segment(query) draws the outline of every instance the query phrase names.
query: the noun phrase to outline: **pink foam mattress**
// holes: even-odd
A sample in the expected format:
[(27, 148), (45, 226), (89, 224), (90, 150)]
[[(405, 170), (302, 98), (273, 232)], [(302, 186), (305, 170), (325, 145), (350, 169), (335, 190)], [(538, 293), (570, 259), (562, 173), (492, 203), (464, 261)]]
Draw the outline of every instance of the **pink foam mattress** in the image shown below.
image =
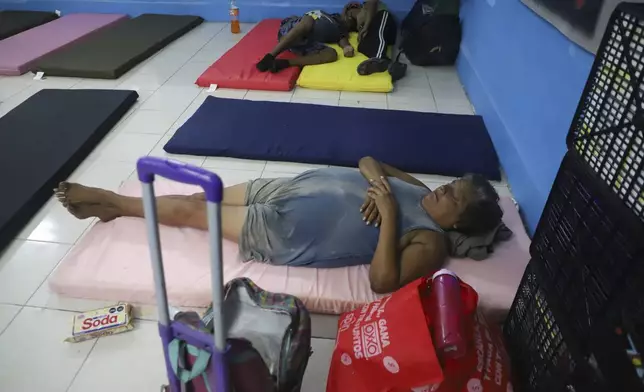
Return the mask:
[(45, 55), (72, 44), (94, 32), (127, 18), (127, 15), (115, 14), (71, 14), (5, 39), (0, 42), (0, 75), (20, 75), (28, 71), (30, 66)]
[[(98, 223), (83, 237), (57, 268), (49, 284), (54, 292), (70, 297), (139, 303), (154, 303), (154, 290), (144, 220), (135, 218), (121, 218), (108, 223)], [(318, 313), (338, 314), (374, 300), (378, 297), (370, 289), (367, 266), (327, 269), (317, 269), (276, 266), (260, 263), (239, 261), (236, 243), (224, 241), (223, 248), (225, 281), (243, 276), (251, 279), (262, 288), (269, 291), (290, 293), (302, 299), (309, 310)], [(511, 199), (503, 197), (504, 220), (515, 234), (512, 240), (498, 246), (492, 256), (484, 261), (475, 261), (467, 259), (451, 259), (446, 266), (479, 291), (481, 307), (501, 318), (508, 311), (529, 258), (528, 252), (529, 240), (524, 230), (518, 213)], [(161, 226), (161, 235), (165, 270), (170, 304), (177, 306), (206, 306), (210, 301), (210, 287), (207, 236), (205, 232), (191, 229), (180, 229)], [(157, 194), (185, 194), (197, 192), (197, 188), (161, 180), (156, 183)], [(141, 195), (139, 182), (128, 182), (121, 189), (121, 193), (132, 196)]]

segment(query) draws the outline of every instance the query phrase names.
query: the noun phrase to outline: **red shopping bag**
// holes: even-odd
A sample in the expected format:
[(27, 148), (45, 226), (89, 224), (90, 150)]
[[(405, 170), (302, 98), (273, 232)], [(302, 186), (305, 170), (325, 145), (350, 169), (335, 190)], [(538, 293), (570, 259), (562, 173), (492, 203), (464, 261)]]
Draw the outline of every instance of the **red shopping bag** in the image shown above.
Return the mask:
[(511, 382), (510, 361), (506, 352), (499, 326), (488, 323), (484, 316), (481, 312), (476, 312), (473, 318), (473, 322), (469, 331), (471, 337), (465, 357), (455, 360), (447, 360), (443, 366), (444, 380), (433, 392), (512, 392), (513, 388)]
[[(465, 356), (457, 359), (446, 359), (442, 365), (444, 379), (441, 383), (425, 390), (422, 392), (512, 392), (513, 388), (510, 379), (510, 361), (505, 349), (501, 331), (499, 325), (489, 324), (482, 313), (476, 310), (478, 295), (472, 287), (461, 281), (461, 298), (463, 302), (465, 335), (467, 339), (467, 348)], [(429, 301), (429, 293), (431, 289), (431, 279), (427, 279), (425, 288), (421, 292), (426, 315), (427, 325), (432, 326), (431, 311), (432, 307)]]
[(443, 380), (442, 371), (433, 346), (429, 329), (427, 325), (419, 290), (425, 286), (425, 279), (418, 279), (392, 294), (353, 311), (343, 314), (339, 322), (339, 328), (327, 383), (327, 392), (361, 392), (430, 391)]

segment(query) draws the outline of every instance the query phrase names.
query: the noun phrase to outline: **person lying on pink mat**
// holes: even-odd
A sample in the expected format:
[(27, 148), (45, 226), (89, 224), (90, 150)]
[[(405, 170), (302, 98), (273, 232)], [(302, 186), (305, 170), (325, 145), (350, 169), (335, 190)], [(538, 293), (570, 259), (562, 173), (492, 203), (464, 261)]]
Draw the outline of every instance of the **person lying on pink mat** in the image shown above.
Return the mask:
[[(307, 171), (293, 178), (258, 179), (225, 188), (222, 204), (222, 230), (224, 237), (239, 244), (240, 254), (244, 259), (280, 265), (325, 268), (370, 264), (370, 287), (377, 293), (392, 292), (406, 284), (441, 268), (448, 255), (448, 246), (443, 232), (456, 229), (467, 234), (478, 234), (490, 231), (501, 222), (502, 211), (498, 203), (499, 198), (493, 186), (480, 175), (468, 175), (432, 191), (413, 176), (370, 157), (365, 157), (359, 161), (359, 170), (348, 168), (324, 168)], [(62, 181), (55, 191), (57, 198), (69, 212), (79, 219), (96, 217), (105, 222), (121, 217), (144, 217), (141, 198), (122, 196), (110, 191)], [(206, 203), (202, 192), (191, 195), (173, 195), (157, 197), (158, 218), (161, 224), (207, 230)]]

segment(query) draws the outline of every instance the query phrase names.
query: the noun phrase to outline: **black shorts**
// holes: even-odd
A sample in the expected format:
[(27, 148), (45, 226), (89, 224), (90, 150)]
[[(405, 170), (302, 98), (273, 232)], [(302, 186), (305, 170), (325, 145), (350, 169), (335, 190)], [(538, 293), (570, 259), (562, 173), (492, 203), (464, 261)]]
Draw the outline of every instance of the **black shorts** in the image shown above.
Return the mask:
[[(301, 56), (317, 53), (327, 48), (327, 46), (320, 42), (316, 42), (308, 37), (302, 39), (297, 43), (288, 48), (291, 52)], [(291, 16), (282, 20), (278, 32), (278, 41), (292, 29), (301, 21), (302, 17), (298, 16)]]
[(387, 53), (387, 48), (395, 44), (397, 33), (397, 26), (392, 14), (385, 10), (381, 10), (373, 17), (366, 35), (360, 42), (357, 49), (361, 53), (370, 58), (388, 58)]

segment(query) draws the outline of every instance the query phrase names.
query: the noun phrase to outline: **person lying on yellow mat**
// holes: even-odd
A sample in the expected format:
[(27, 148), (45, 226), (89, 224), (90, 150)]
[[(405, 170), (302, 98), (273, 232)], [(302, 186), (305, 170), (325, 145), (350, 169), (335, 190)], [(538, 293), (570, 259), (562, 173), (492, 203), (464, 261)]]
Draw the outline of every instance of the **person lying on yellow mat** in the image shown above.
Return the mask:
[[(393, 16), (389, 12), (385, 4), (377, 0), (369, 0), (363, 3), (352, 2), (347, 4), (344, 9), (345, 18), (349, 21), (349, 25), (356, 26), (358, 33), (358, 51), (369, 58), (358, 65), (357, 72), (361, 75), (369, 75), (373, 73), (387, 71), (391, 62), (388, 56), (387, 51), (388, 47), (395, 44), (397, 33), (397, 26)], [(398, 79), (393, 75), (394, 79)]]
[[(275, 73), (291, 66), (302, 66), (329, 63), (337, 60), (337, 54), (335, 50), (325, 45), (325, 43), (337, 43), (343, 50), (345, 57), (354, 57), (354, 48), (349, 44), (348, 35), (352, 27), (354, 31), (356, 27), (349, 25), (350, 20), (339, 14), (329, 14), (320, 10), (307, 12), (303, 17), (293, 16), (283, 19), (278, 32), (278, 43), (272, 51), (264, 56), (255, 66), (261, 72), (269, 71)], [(276, 56), (285, 50), (289, 50), (299, 56), (293, 59), (276, 59)]]
[[(272, 51), (264, 56), (256, 65), (257, 69), (262, 72), (270, 71), (275, 73), (291, 66), (298, 66), (322, 64), (337, 61), (337, 53), (325, 43), (338, 43), (346, 57), (353, 57), (354, 51), (348, 40), (349, 31), (357, 31), (359, 40), (358, 51), (370, 58), (358, 66), (357, 72), (361, 75), (367, 75), (377, 72), (383, 72), (387, 70), (390, 63), (387, 53), (387, 48), (395, 43), (397, 31), (397, 27), (394, 19), (387, 10), (385, 5), (377, 0), (369, 0), (365, 3), (351, 2), (344, 7), (342, 14), (329, 14), (321, 10), (308, 12), (303, 17), (293, 16), (287, 18), (282, 21), (278, 33), (278, 43)], [(299, 56), (293, 59), (276, 59), (276, 56), (287, 49)]]

